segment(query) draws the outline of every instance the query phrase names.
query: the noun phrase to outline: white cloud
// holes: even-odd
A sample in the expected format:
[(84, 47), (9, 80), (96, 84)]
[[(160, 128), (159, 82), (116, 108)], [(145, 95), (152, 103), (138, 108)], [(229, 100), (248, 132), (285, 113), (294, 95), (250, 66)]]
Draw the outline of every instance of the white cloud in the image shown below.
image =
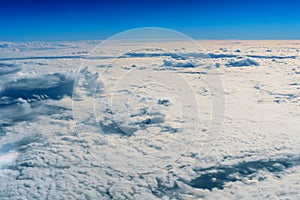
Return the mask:
[[(1, 79), (0, 106), (0, 199), (108, 199), (112, 198), (125, 199), (189, 199), (242, 198), (247, 199), (272, 197), (299, 199), (299, 143), (299, 104), (297, 67), (300, 63), (296, 60), (276, 52), (282, 51), (286, 45), (266, 45), (277, 58), (265, 56), (265, 48), (257, 48), (264, 43), (250, 44), (245, 41), (234, 47), (231, 43), (212, 43), (207, 55), (211, 54), (211, 61), (230, 66), (250, 66), (260, 64), (260, 68), (218, 68), (224, 83), (227, 112), (222, 136), (217, 143), (205, 140), (211, 114), (209, 105), (210, 91), (206, 90), (205, 83), (199, 73), (189, 73), (185, 74), (198, 99), (201, 112), (200, 132), (191, 145), (177, 161), (168, 159), (173, 156), (183, 147), (191, 141), (194, 135), (191, 130), (182, 131), (177, 115), (176, 97), (171, 98), (164, 92), (152, 90), (154, 99), (147, 99), (144, 95), (134, 96), (135, 83), (138, 73), (133, 73), (128, 84), (129, 90), (116, 90), (115, 97), (117, 102), (128, 95), (134, 99), (135, 104), (126, 104), (130, 109), (119, 110), (125, 105), (119, 103), (117, 109), (110, 108), (110, 92), (116, 83), (119, 71), (109, 74), (110, 82), (99, 82), (99, 92), (96, 97), (103, 99), (97, 104), (98, 121), (108, 131), (101, 135), (93, 115), (94, 97), (95, 80), (101, 79), (101, 75), (84, 68), (79, 74), (90, 81), (78, 83), (77, 104), (83, 103), (77, 111), (82, 114), (84, 120), (82, 126), (75, 126), (71, 106), (72, 84), (74, 80), (74, 72), (79, 64), (78, 58), (55, 59), (55, 51), (64, 55), (83, 51), (94, 43), (11, 43), (3, 48), (5, 52), (17, 48), (27, 56), (35, 56), (37, 51), (54, 56), (48, 59), (19, 60), (16, 65), (4, 64), (2, 73), (7, 79)], [(192, 62), (161, 56), (156, 63), (164, 63), (175, 70), (193, 72)], [(234, 57), (229, 53), (239, 48), (244, 57), (254, 51), (260, 57), (241, 59)], [(124, 57), (120, 65), (132, 68), (127, 63), (131, 58), (140, 68), (145, 65), (140, 58)], [(143, 169), (156, 168), (164, 163), (161, 169), (147, 173), (134, 173), (136, 167)], [(284, 94), (293, 94), (293, 98), (281, 104), (274, 103), (274, 97), (289, 98)], [(217, 181), (221, 182), (223, 189), (216, 187), (210, 190), (206, 189), (210, 184), (214, 185)], [(204, 158), (202, 150), (215, 145), (212, 151)], [(227, 50), (228, 55), (213, 53), (221, 47)], [(131, 132), (130, 136), (120, 135), (120, 127)], [(203, 55), (198, 57), (195, 49), (194, 61), (203, 63)], [(272, 59), (280, 59), (279, 56), (285, 56), (284, 63), (274, 63)], [(191, 183), (205, 178), (209, 178), (197, 186)], [(180, 88), (177, 79), (171, 87)], [(183, 119), (187, 124), (191, 124), (193, 119)], [(156, 56), (146, 59), (148, 63)], [(85, 129), (77, 132), (75, 127)], [(91, 60), (98, 65), (98, 60)], [(157, 155), (157, 159), (153, 159), (153, 155)], [(191, 99), (186, 95), (187, 102)]]

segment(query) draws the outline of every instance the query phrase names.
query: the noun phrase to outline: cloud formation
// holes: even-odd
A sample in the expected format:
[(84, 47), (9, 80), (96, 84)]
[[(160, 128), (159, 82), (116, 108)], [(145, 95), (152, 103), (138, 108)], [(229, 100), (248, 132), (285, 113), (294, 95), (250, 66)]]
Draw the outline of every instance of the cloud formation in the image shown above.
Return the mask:
[[(221, 41), (213, 43), (204, 55), (195, 50), (180, 54), (193, 58), (194, 64), (172, 54), (145, 50), (120, 57), (122, 69), (129, 75), (134, 63), (136, 72), (145, 70), (142, 77), (137, 73), (132, 73), (127, 82), (127, 90), (113, 90), (121, 75), (119, 69), (108, 74), (108, 81), (102, 82), (103, 71), (92, 71), (87, 67), (78, 72), (78, 76), (84, 77), (84, 81), (75, 82), (79, 88), (72, 94), (76, 71), (79, 64), (77, 57), (67, 57), (74, 52), (84, 52), (87, 46), (96, 43), (58, 42), (52, 44), (45, 42), (37, 43), (1, 43), (3, 51), (15, 52), (18, 61), (11, 57), (9, 63), (1, 62), (0, 67), (0, 199), (158, 199), (215, 199), (219, 198), (235, 199), (268, 198), (297, 199), (299, 195), (299, 134), (299, 68), (300, 64), (295, 57), (299, 55), (290, 46), (299, 47), (295, 42), (285, 42), (279, 45), (250, 44), (245, 41), (239, 44)], [(172, 98), (157, 87), (137, 87), (134, 80), (142, 79), (143, 83), (149, 80), (149, 68), (147, 62), (157, 60), (156, 67), (166, 69), (165, 73), (183, 74), (190, 83), (195, 92), (202, 115), (199, 122), (199, 135), (194, 135), (193, 128), (182, 129), (182, 123), (193, 123), (193, 118), (178, 118), (179, 105), (191, 108), (189, 95), (184, 93), (185, 101), (178, 102), (176, 95)], [(207, 89), (204, 78), (212, 69), (201, 72), (199, 63), (207, 63), (208, 57), (211, 63), (219, 63), (217, 71), (222, 75), (226, 94), (226, 118), (222, 134), (218, 141), (204, 140), (207, 136), (211, 109), (209, 101), (214, 92)], [(82, 126), (75, 126), (72, 108), (72, 99), (74, 104), (81, 105), (77, 111), (83, 116)], [(101, 53), (88, 61), (100, 67), (105, 52)], [(159, 170), (142, 173), (135, 173), (138, 166), (143, 170), (145, 166), (152, 169), (160, 166)], [(170, 85), (171, 90), (180, 89), (177, 78)], [(123, 103), (122, 98), (130, 96), (134, 103)], [(215, 146), (205, 157), (202, 150), (209, 149)], [(113, 57), (119, 53), (110, 51), (106, 54)], [(267, 55), (266, 48), (272, 49), (272, 55)], [(232, 54), (237, 48), (241, 50), (238, 55)], [(45, 54), (36, 59), (37, 51)], [(169, 49), (180, 48), (170, 43)], [(180, 158), (177, 154), (178, 149), (186, 149), (180, 152)], [(260, 65), (260, 68), (243, 67)], [(113, 102), (110, 95), (112, 90), (114, 95)], [(170, 157), (175, 155), (176, 159), (170, 161)], [(150, 99), (147, 91), (153, 92)], [(99, 132), (99, 124), (104, 133)], [(137, 155), (142, 155), (140, 159), (135, 159)], [(117, 103), (116, 108), (110, 103)], [(186, 148), (190, 141), (194, 142)], [(221, 47), (223, 53), (218, 53)], [(233, 67), (228, 69), (221, 66)]]
[(259, 66), (259, 63), (258, 62), (254, 60), (249, 58), (244, 58), (246, 59), (239, 59), (233, 60), (229, 60), (227, 64), (225, 65), (228, 67), (240, 67), (255, 66)]

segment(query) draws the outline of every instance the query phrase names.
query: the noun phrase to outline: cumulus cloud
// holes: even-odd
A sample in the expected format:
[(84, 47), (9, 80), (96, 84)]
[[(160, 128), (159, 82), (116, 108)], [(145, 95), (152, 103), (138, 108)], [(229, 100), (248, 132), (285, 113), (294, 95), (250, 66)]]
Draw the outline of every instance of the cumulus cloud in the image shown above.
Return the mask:
[[(109, 74), (111, 82), (103, 84), (98, 80), (101, 75), (84, 67), (77, 76), (83, 77), (82, 81), (78, 81), (73, 100), (83, 104), (78, 111), (80, 115), (85, 115), (87, 120), (81, 121), (86, 129), (75, 131), (71, 106), (72, 87), (75, 75), (61, 72), (53, 73), (52, 65), (65, 67), (70, 62), (78, 63), (77, 58), (57, 59), (60, 55), (51, 55), (51, 50), (70, 49), (71, 53), (85, 50), (74, 50), (78, 43), (55, 43), (9, 44), (8, 48), (17, 48), (25, 54), (36, 56), (34, 50), (44, 51), (47, 57), (41, 56), (38, 63), (49, 63), (33, 70), (44, 70), (43, 73), (35, 73), (27, 75), (13, 74), (26, 65), (33, 65), (37, 61), (29, 56), (19, 66), (8, 63), (3, 66), (0, 95), (0, 199), (119, 199), (197, 199), (208, 198), (249, 199), (258, 197), (292, 199), (299, 197), (299, 156), (295, 156), (299, 150), (299, 138), (297, 134), (299, 125), (299, 95), (295, 95), (297, 91), (297, 69), (293, 58), (286, 58), (284, 66), (276, 68), (282, 70), (282, 80), (270, 75), (270, 80), (256, 78), (252, 69), (244, 68), (240, 74), (235, 71), (223, 74), (226, 87), (228, 111), (222, 137), (217, 141), (209, 141), (202, 145), (206, 148), (215, 147), (206, 157), (199, 149), (199, 145), (208, 132), (203, 121), (210, 118), (208, 104), (204, 98), (209, 92), (200, 85), (199, 72), (194, 72), (192, 68), (196, 66), (175, 55), (152, 51), (147, 54), (129, 54), (123, 57), (126, 62), (132, 58), (145, 56), (158, 58), (159, 64), (177, 70), (184, 69), (205, 114), (199, 123), (201, 127), (198, 135), (188, 129), (181, 131), (181, 124), (194, 119), (176, 118), (179, 108), (175, 107), (177, 98), (171, 98), (158, 90), (151, 100), (145, 95), (139, 97), (132, 92), (137, 88), (130, 77), (127, 90), (117, 90), (114, 97), (118, 100), (125, 94), (134, 98), (136, 104), (126, 105), (128, 109), (111, 109), (110, 105), (109, 86), (113, 87), (116, 82), (114, 74)], [(211, 54), (210, 60), (233, 67), (238, 66), (250, 66), (267, 62), (264, 54), (255, 58), (241, 59), (232, 54)], [(93, 107), (95, 97), (104, 101), (96, 106), (98, 124), (89, 123), (88, 117), (93, 118), (94, 111), (87, 110), (86, 105)], [(145, 173), (132, 173), (137, 168), (159, 166), (165, 164), (158, 170)], [(281, 106), (273, 102), (273, 95), (292, 99)], [(208, 57), (209, 53), (205, 54), (192, 53), (188, 56), (195, 58), (195, 64)], [(242, 45), (240, 54), (249, 54), (249, 48)], [(274, 68), (260, 68), (265, 73), (273, 74)], [(104, 130), (105, 135), (97, 131), (93, 132), (99, 124)], [(175, 152), (183, 146), (186, 150), (179, 156)], [(185, 145), (194, 138), (193, 144), (186, 149)], [(283, 47), (270, 47), (274, 53)], [(169, 157), (176, 154), (176, 160), (169, 161)], [(142, 155), (143, 161), (136, 159), (135, 155)], [(149, 155), (157, 156), (155, 160), (149, 160)], [(264, 102), (258, 105), (257, 98), (261, 98)], [(144, 66), (140, 63), (130, 63), (139, 66)], [(95, 87), (99, 93), (94, 96)], [(252, 87), (259, 84), (258, 90)], [(154, 89), (144, 88), (146, 92)], [(269, 85), (268, 90), (261, 90)], [(146, 100), (151, 102), (151, 108)], [(275, 82), (280, 84), (273, 87)], [(174, 83), (173, 88), (179, 87)], [(230, 52), (229, 44), (226, 48)]]
[(54, 73), (50, 74), (44, 74), (18, 75), (7, 77), (2, 83), (0, 89), (0, 125), (3, 132), (6, 127), (13, 126), (17, 123), (20, 123), (25, 121), (32, 122), (42, 115), (52, 115), (60, 112), (65, 109), (55, 105), (50, 106), (45, 103), (49, 100), (60, 100), (67, 96), (71, 97), (74, 81), (74, 75), (66, 73)]
[(186, 61), (180, 61), (173, 59), (166, 59), (168, 60), (163, 60), (163, 66), (170, 67), (185, 68), (195, 68), (195, 65), (193, 63)]
[(258, 62), (254, 60), (249, 58), (244, 58), (246, 59), (229, 60), (226, 65), (228, 67), (238, 67), (253, 66), (259, 66), (259, 63)]

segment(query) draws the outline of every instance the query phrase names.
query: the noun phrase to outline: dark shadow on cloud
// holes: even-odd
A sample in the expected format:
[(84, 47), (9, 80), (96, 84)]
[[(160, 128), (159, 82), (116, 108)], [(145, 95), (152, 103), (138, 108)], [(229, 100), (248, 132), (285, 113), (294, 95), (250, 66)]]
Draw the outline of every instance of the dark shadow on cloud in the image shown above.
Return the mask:
[(50, 116), (57, 114), (56, 117), (57, 118), (68, 121), (73, 119), (70, 110), (72, 109), (64, 107), (55, 105), (44, 104), (46, 103), (42, 100), (34, 99), (27, 100), (20, 98), (17, 99), (11, 99), (10, 103), (0, 102), (0, 132), (6, 133), (5, 132), (6, 127), (14, 126), (16, 123), (23, 122), (32, 122), (38, 118), (38, 117), (43, 115)]
[[(194, 179), (188, 184), (193, 187), (198, 188), (211, 190), (215, 188), (218, 189), (223, 189), (226, 183), (238, 181), (242, 181), (242, 179), (246, 178), (253, 179), (255, 175), (261, 170), (276, 174), (284, 171), (285, 170), (294, 166), (300, 166), (300, 160), (299, 156), (294, 158), (282, 158), (271, 160), (261, 160), (246, 162), (239, 163), (235, 165), (213, 167), (195, 170), (202, 175)], [(259, 177), (258, 181), (263, 181), (263, 177)]]
[(131, 53), (127, 53), (123, 56), (120, 57), (123, 58), (136, 58), (153, 57), (170, 57), (174, 59), (177, 59), (184, 60), (186, 59), (182, 56), (178, 54), (172, 53), (145, 53), (133, 52), (129, 52)]
[(196, 53), (186, 53), (182, 55), (185, 57), (201, 58), (217, 58), (215, 59), (220, 58), (233, 58), (238, 56), (239, 55), (231, 54), (218, 54), (210, 53), (206, 54), (204, 53), (200, 53), (194, 52)]
[[(35, 120), (42, 115), (46, 115), (50, 116), (54, 114), (61, 113), (66, 113), (68, 108), (58, 106), (45, 104), (45, 100), (49, 99), (54, 100), (59, 100), (67, 96), (71, 97), (74, 81), (74, 76), (67, 74), (56, 73), (54, 74), (50, 74), (42, 75), (31, 77), (26, 77), (20, 78), (16, 80), (10, 80), (1, 86), (0, 95), (0, 130), (5, 131), (5, 127), (13, 126), (17, 123), (26, 121), (31, 122)], [(67, 120), (73, 117), (71, 116), (63, 116)]]
[(0, 126), (3, 126), (1, 125), (6, 124), (6, 126), (10, 126), (14, 125), (15, 122), (24, 121), (29, 121), (34, 119), (35, 117), (31, 106), (26, 100), (22, 99), (18, 100), (13, 100), (8, 104), (3, 104), (1, 101), (0, 106), (0, 117), (1, 121), (0, 122)]
[(0, 155), (3, 154), (9, 153), (10, 151), (14, 151), (23, 152), (30, 147), (30, 144), (35, 143), (41, 142), (42, 140), (40, 135), (34, 134), (31, 136), (29, 136), (25, 137), (18, 141), (4, 144), (1, 146), (0, 147)]
[(63, 74), (57, 73), (53, 74), (49, 74), (41, 76), (28, 78), (22, 78), (15, 81), (11, 81), (4, 84), (1, 92), (0, 90), (0, 97), (18, 98), (29, 99), (34, 98), (37, 96), (44, 96), (48, 98), (58, 100), (66, 96), (71, 96), (74, 82), (74, 79)]
[(0, 48), (8, 48), (9, 45), (6, 43), (0, 43)]
[(163, 60), (163, 66), (170, 67), (185, 68), (195, 68), (195, 64), (194, 66), (191, 62), (176, 62), (176, 60), (173, 60), (169, 59), (167, 60)]
[(139, 112), (130, 115), (130, 120), (126, 120), (122, 119), (118, 121), (114, 118), (114, 114), (110, 109), (106, 109), (102, 114), (104, 118), (98, 122), (100, 127), (104, 134), (108, 135), (115, 134), (116, 134), (122, 137), (134, 136), (138, 130), (145, 130), (149, 128), (150, 127), (158, 127), (162, 130), (159, 132), (165, 132), (174, 133), (178, 132), (178, 129), (167, 126), (164, 125), (165, 120), (165, 116), (164, 114), (159, 112), (153, 113), (148, 113), (147, 108), (141, 108)]
[(104, 134), (110, 135), (113, 134), (117, 134), (121, 136), (122, 137), (132, 136), (138, 129), (137, 127), (124, 127), (119, 125), (115, 122), (111, 122), (110, 124), (104, 124), (103, 122), (99, 122), (100, 127)]
[(19, 66), (15, 64), (4, 63), (0, 63), (0, 76), (3, 75), (5, 75), (15, 73), (21, 70), (20, 66)]
[(225, 65), (228, 67), (240, 67), (255, 66), (259, 66), (259, 63), (258, 62), (254, 60), (249, 58), (244, 58), (246, 59), (229, 60), (227, 64)]
[(179, 60), (184, 60), (187, 58), (204, 58), (202, 59), (209, 58), (232, 58), (237, 57), (240, 55), (230, 54), (215, 54), (211, 53), (205, 54), (207, 53), (201, 53), (195, 52), (178, 54), (172, 53), (144, 53), (132, 52), (130, 53), (126, 53), (123, 57), (139, 58), (140, 57), (168, 57)]
[(245, 55), (248, 57), (254, 58), (269, 59), (295, 59), (298, 57), (296, 56), (274, 56), (270, 55), (272, 56), (257, 55)]

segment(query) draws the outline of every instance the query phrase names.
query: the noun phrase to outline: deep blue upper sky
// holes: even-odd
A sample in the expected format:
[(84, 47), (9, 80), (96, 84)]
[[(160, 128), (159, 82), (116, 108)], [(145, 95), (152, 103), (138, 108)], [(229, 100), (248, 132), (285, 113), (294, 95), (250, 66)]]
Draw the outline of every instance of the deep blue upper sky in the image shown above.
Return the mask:
[(184, 33), (196, 39), (300, 39), (300, 1), (294, 0), (265, 0), (254, 0), (250, 1), (238, 0), (208, 0), (190, 1), (186, 0), (179, 1), (175, 0), (127, 1), (118, 1), (114, 0), (100, 1), (90, 1), (86, 0), (82, 1), (75, 0), (71, 1), (26, 1), (2, 0), (0, 3), (0, 40), (16, 41), (39, 40), (74, 40), (97, 39), (104, 39), (112, 35), (125, 30), (140, 27), (163, 27), (173, 29)]

